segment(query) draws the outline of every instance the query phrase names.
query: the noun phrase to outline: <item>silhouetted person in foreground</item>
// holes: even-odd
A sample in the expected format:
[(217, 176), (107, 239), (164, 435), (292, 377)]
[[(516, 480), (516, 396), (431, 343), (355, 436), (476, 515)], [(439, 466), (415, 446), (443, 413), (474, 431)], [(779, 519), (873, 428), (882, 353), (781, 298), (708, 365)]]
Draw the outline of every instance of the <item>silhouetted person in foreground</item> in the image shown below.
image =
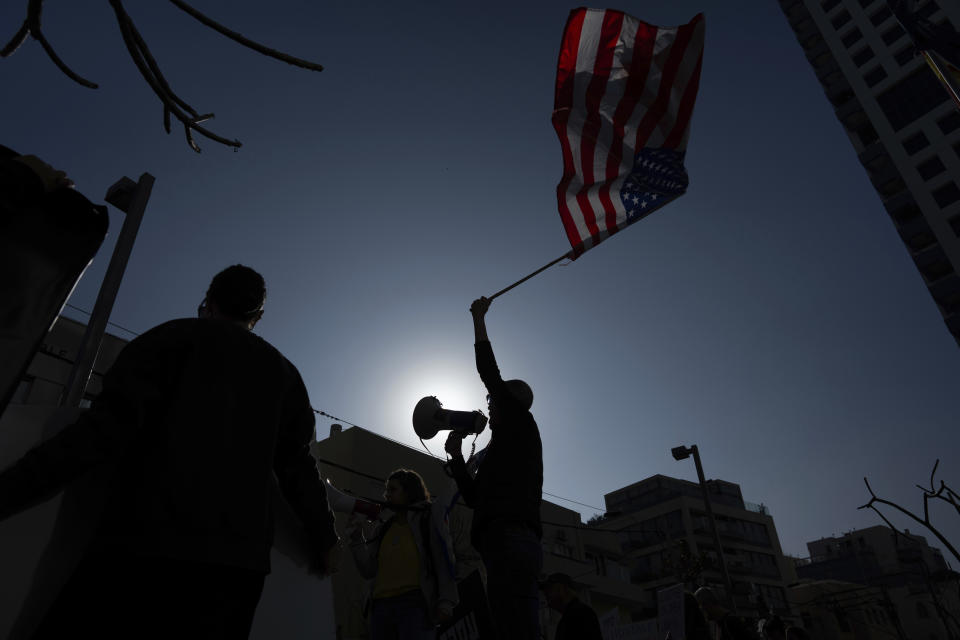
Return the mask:
[(67, 482), (98, 465), (112, 466), (106, 505), (93, 542), (37, 631), (37, 638), (247, 638), (269, 566), (273, 529), (272, 486), (275, 475), (283, 494), (301, 520), (315, 554), (312, 570), (324, 575), (337, 539), (324, 488), (308, 447), (314, 436), (314, 415), (298, 370), (273, 347), (250, 331), (261, 317), (266, 293), (263, 278), (252, 269), (237, 264), (219, 273), (212, 281), (195, 319), (178, 319), (157, 326), (128, 344), (103, 380), (103, 390), (77, 422), (34, 449), (0, 475), (0, 521), (57, 494)]
[(463, 435), (452, 430), (446, 442), (446, 451), (452, 456), (450, 467), (466, 504), (474, 509), (471, 531), (471, 543), (480, 553), (487, 572), (487, 592), (491, 613), (500, 638), (528, 640), (539, 638), (539, 603), (538, 580), (542, 565), (540, 508), (543, 472), (541, 439), (537, 425), (530, 411), (534, 395), (529, 386), (521, 380), (504, 381), (501, 377), (486, 331), (485, 316), (490, 304), (490, 299), (481, 298), (473, 302), (470, 309), (474, 323), (477, 370), (488, 391), (491, 439), (474, 478), (467, 472), (461, 449)]
[(553, 573), (541, 584), (548, 606), (562, 614), (556, 630), (555, 640), (603, 640), (600, 624), (597, 616), (593, 609), (581, 601), (577, 596), (572, 578), (568, 574), (560, 573)]

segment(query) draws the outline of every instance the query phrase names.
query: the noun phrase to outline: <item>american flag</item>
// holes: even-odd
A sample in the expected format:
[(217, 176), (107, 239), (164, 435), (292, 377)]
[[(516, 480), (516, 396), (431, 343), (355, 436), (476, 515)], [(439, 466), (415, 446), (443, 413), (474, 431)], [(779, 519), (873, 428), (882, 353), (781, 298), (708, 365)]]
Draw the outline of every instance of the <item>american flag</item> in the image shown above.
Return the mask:
[(704, 17), (700, 13), (684, 26), (668, 28), (654, 26), (618, 11), (579, 8), (571, 12), (565, 29), (558, 64), (553, 122), (563, 151), (564, 175), (557, 188), (559, 211), (575, 257), (683, 194), (689, 182), (683, 163), (700, 76), (704, 38)]

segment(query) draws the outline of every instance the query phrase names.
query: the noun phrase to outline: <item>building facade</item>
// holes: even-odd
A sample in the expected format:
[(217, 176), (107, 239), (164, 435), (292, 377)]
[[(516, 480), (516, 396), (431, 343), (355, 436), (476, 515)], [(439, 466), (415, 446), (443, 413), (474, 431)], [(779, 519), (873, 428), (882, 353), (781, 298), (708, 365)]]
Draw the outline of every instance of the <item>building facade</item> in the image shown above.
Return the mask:
[(848, 599), (835, 601), (834, 608), (845, 616), (865, 622), (873, 609), (879, 609), (884, 623), (889, 624), (903, 638), (927, 640), (943, 640), (960, 636), (960, 575), (950, 569), (939, 550), (928, 545), (923, 536), (893, 530), (885, 526), (876, 526), (806, 543), (811, 557), (798, 563), (797, 573), (802, 585), (826, 581), (841, 581), (855, 585)]
[[(11, 400), (11, 404), (57, 406), (59, 402), (75, 360), (86, 327), (84, 323), (60, 316), (44, 338)], [(81, 405), (83, 407), (89, 406), (90, 400), (100, 392), (103, 375), (129, 340), (105, 332)]]
[[(619, 532), (620, 555), (614, 557), (616, 567), (627, 572), (631, 584), (646, 592), (648, 602), (658, 589), (681, 581), (691, 590), (707, 584), (725, 599), (726, 590), (700, 484), (661, 475), (656, 475), (605, 495), (607, 516), (595, 526), (599, 529), (611, 529)], [(745, 502), (738, 484), (719, 480), (708, 480), (707, 485), (724, 556), (730, 577), (739, 615), (755, 618), (765, 617), (767, 610), (789, 619), (791, 614), (786, 591), (787, 585), (795, 581), (793, 563), (783, 555), (774, 522), (766, 507)], [(601, 554), (601, 550), (588, 543), (587, 547), (592, 553)]]
[[(960, 343), (960, 132), (960, 111), (921, 56), (915, 56), (913, 44), (891, 11), (886, 0), (778, 0), (875, 189), (954, 338)], [(960, 24), (960, 4), (943, 0), (919, 0), (918, 15), (936, 24), (948, 21), (954, 26)]]
[[(863, 585), (844, 581), (827, 579), (823, 580), (805, 580), (790, 586), (788, 590), (795, 614), (799, 617), (800, 623), (812, 638), (823, 640), (882, 640), (901, 639), (914, 636), (905, 636), (896, 616), (894, 606), (888, 592), (880, 587)], [(925, 640), (925, 636), (917, 636), (918, 640)]]

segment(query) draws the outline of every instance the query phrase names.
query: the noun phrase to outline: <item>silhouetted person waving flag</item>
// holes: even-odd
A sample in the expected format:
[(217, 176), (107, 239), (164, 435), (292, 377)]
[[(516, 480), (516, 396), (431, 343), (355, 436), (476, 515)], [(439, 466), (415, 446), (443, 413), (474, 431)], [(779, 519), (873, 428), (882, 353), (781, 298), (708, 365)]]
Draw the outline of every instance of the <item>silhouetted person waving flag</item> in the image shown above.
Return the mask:
[(198, 311), (199, 318), (171, 320), (130, 341), (103, 380), (103, 390), (80, 420), (34, 449), (0, 475), (0, 520), (53, 496), (67, 483), (95, 466), (111, 465), (111, 476), (104, 510), (91, 546), (42, 623), (36, 638), (247, 638), (269, 566), (273, 529), (272, 488), (274, 473), (283, 494), (303, 523), (315, 554), (313, 570), (325, 574), (337, 538), (324, 487), (308, 448), (314, 437), (314, 415), (298, 370), (276, 349), (250, 331), (262, 316), (266, 290), (263, 278), (253, 269), (235, 264), (215, 276)]
[(474, 511), (471, 529), (471, 542), (480, 553), (487, 571), (487, 592), (492, 616), (500, 638), (530, 640), (539, 638), (539, 576), (542, 566), (540, 507), (543, 475), (542, 446), (538, 427), (530, 411), (533, 399), (532, 389), (522, 380), (504, 381), (501, 377), (486, 330), (485, 317), (490, 305), (490, 299), (482, 297), (473, 302), (470, 309), (474, 323), (477, 370), (487, 389), (491, 439), (474, 478), (467, 472), (461, 449), (463, 434), (451, 431), (445, 447), (452, 457), (450, 467), (464, 500)]

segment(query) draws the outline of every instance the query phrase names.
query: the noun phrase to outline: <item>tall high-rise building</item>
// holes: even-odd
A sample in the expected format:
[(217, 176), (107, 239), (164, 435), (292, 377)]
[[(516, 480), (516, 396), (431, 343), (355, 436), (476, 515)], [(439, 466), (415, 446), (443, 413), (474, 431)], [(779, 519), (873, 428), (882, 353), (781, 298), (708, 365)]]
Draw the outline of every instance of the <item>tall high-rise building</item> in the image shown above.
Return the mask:
[[(955, 339), (960, 344), (960, 130), (960, 111), (921, 56), (915, 55), (913, 44), (888, 6), (888, 0), (778, 0), (839, 119), (846, 130), (860, 160)], [(960, 24), (960, 4), (943, 0), (919, 0), (917, 14), (937, 25), (947, 20), (954, 26)]]

